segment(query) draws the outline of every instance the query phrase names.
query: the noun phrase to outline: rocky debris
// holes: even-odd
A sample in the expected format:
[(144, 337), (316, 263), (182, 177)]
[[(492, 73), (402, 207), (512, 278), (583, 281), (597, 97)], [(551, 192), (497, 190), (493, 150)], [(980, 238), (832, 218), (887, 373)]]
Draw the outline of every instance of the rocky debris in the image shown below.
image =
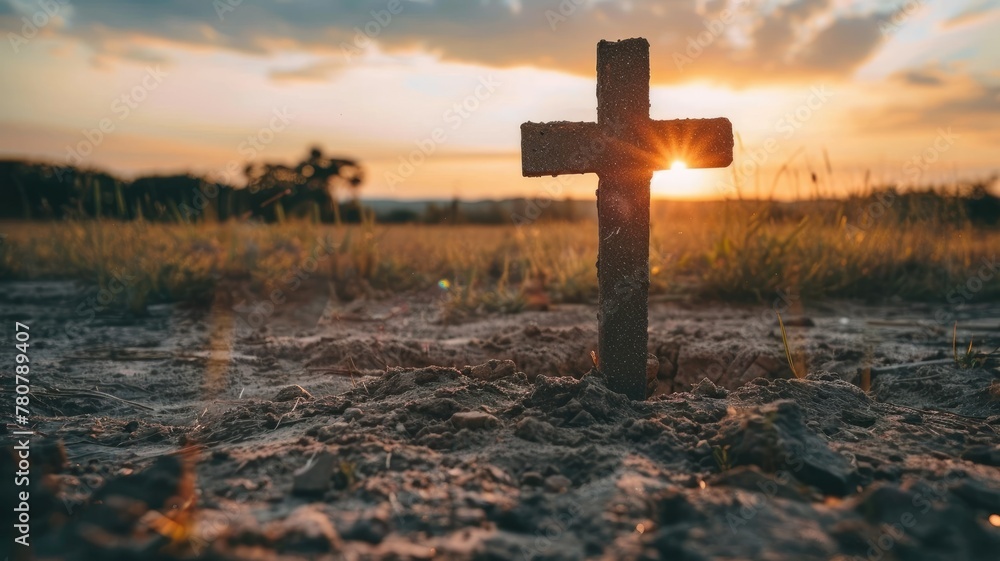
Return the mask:
[(478, 430), (483, 429), (489, 429), (497, 427), (500, 423), (498, 419), (492, 415), (481, 411), (470, 411), (468, 412), (458, 412), (452, 415), (450, 422), (458, 429)]
[(431, 366), (426, 368), (412, 369), (393, 368), (365, 385), (360, 392), (356, 389), (346, 395), (364, 395), (365, 400), (376, 399), (389, 399), (395, 396), (400, 396), (412, 392), (418, 392), (421, 387), (438, 384), (452, 382), (461, 377), (461, 373), (453, 368)]
[(695, 395), (711, 398), (719, 399), (723, 399), (728, 396), (729, 392), (724, 388), (715, 385), (712, 381), (707, 378), (703, 378), (697, 385), (693, 387), (692, 392)]
[(806, 425), (803, 410), (797, 402), (789, 400), (781, 400), (764, 406), (746, 411), (738, 415), (738, 420), (729, 423), (727, 434), (724, 439), (729, 447), (727, 457), (732, 466), (748, 465), (756, 466), (769, 473), (779, 472), (819, 489), (824, 494), (844, 496), (855, 490), (857, 474), (849, 462), (842, 456), (830, 450), (825, 441)]
[(596, 370), (592, 370), (580, 380), (566, 377), (557, 377), (538, 376), (535, 382), (534, 390), (524, 402), (525, 407), (534, 408), (559, 424), (570, 424), (584, 411), (596, 421), (600, 422), (629, 416), (633, 411), (633, 402), (624, 396), (608, 390), (604, 383), (604, 377)]
[(462, 374), (466, 376), (487, 382), (492, 382), (515, 374), (516, 370), (516, 364), (511, 360), (494, 360), (475, 366), (467, 366), (462, 369)]
[(540, 473), (533, 471), (529, 471), (522, 474), (520, 481), (521, 486), (536, 487), (542, 486), (545, 482), (544, 476)]
[(306, 390), (298, 385), (291, 385), (281, 389), (271, 401), (278, 402), (286, 402), (299, 399), (304, 400), (312, 400), (312, 395)]
[(336, 457), (335, 455), (329, 452), (321, 452), (304, 466), (294, 473), (292, 488), (292, 494), (303, 496), (321, 496), (330, 488)]
[(315, 429), (315, 436), (318, 441), (324, 443), (333, 442), (347, 433), (350, 424), (342, 421), (337, 421), (324, 426), (319, 427)]
[(544, 484), (546, 491), (553, 493), (560, 493), (564, 492), (572, 486), (572, 481), (568, 478), (562, 475), (554, 475), (546, 478), (545, 477)]
[(516, 424), (514, 434), (518, 437), (528, 441), (539, 443), (547, 443), (568, 446), (576, 446), (583, 442), (584, 437), (574, 431), (558, 428), (547, 422), (533, 417), (528, 417), (523, 419)]

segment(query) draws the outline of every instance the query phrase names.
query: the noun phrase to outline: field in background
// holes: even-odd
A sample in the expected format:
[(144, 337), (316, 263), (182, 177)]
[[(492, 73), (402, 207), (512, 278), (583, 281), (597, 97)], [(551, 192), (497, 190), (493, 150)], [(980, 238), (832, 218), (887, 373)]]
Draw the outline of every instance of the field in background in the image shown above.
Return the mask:
[[(0, 279), (75, 279), (113, 294), (113, 301), (101, 305), (141, 313), (149, 303), (167, 301), (210, 302), (221, 283), (241, 282), (255, 292), (292, 291), (305, 282), (329, 281), (342, 299), (433, 289), (445, 293), (445, 308), (457, 316), (477, 311), (513, 312), (544, 302), (588, 302), (596, 300), (597, 227), (593, 222), (562, 223), (540, 222), (519, 226), (378, 225), (374, 223), (337, 227), (298, 221), (267, 225), (246, 222), (175, 224), (86, 220), (65, 222), (6, 222), (0, 228), (7, 236), (0, 248)], [(662, 205), (653, 219), (650, 254), (652, 294), (729, 301), (772, 301), (779, 289), (808, 298), (894, 298), (945, 302), (958, 286), (974, 291), (976, 298), (1000, 297), (1000, 280), (971, 282), (989, 262), (995, 267), (1000, 230), (974, 225), (961, 208), (934, 201), (925, 210), (890, 199), (881, 204), (840, 202), (765, 203), (740, 202)]]

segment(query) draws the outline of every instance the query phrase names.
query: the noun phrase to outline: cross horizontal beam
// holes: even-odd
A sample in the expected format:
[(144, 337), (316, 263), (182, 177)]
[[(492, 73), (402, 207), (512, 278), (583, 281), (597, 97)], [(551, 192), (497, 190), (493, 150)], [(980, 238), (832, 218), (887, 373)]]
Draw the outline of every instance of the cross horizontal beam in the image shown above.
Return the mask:
[(732, 124), (727, 118), (652, 121), (633, 125), (620, 126), (583, 122), (525, 123), (521, 125), (522, 172), (525, 177), (535, 177), (568, 174), (602, 173), (621, 169), (621, 161), (625, 157), (639, 167), (643, 172), (669, 168), (674, 161), (683, 161), (688, 168), (716, 168), (729, 166), (733, 160), (734, 141)]

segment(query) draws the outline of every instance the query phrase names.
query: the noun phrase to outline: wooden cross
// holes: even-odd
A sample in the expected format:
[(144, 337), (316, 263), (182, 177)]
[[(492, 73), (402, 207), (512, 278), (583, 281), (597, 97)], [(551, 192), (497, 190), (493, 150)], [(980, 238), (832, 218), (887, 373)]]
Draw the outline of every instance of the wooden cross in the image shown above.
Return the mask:
[(688, 168), (728, 167), (732, 162), (734, 142), (731, 122), (726, 118), (659, 121), (649, 119), (650, 95), (649, 42), (641, 38), (614, 42), (602, 41), (598, 44), (597, 61), (598, 123), (569, 122), (525, 123), (521, 126), (523, 176), (530, 177), (569, 174), (595, 173), (599, 175), (597, 195), (599, 227), (598, 280), (599, 287), (598, 344), (599, 369), (607, 376), (610, 389), (636, 400), (646, 399), (649, 263), (650, 183), (654, 171), (670, 167), (674, 161), (684, 162)]

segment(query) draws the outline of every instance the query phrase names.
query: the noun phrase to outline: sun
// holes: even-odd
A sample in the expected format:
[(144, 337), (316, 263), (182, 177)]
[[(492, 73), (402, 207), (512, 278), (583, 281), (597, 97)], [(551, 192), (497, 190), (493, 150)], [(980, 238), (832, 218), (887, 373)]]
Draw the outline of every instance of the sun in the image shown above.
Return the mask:
[(654, 197), (696, 199), (706, 197), (709, 193), (710, 189), (708, 177), (704, 170), (689, 169), (687, 163), (678, 159), (671, 163), (668, 170), (654, 172), (651, 188), (651, 193)]

